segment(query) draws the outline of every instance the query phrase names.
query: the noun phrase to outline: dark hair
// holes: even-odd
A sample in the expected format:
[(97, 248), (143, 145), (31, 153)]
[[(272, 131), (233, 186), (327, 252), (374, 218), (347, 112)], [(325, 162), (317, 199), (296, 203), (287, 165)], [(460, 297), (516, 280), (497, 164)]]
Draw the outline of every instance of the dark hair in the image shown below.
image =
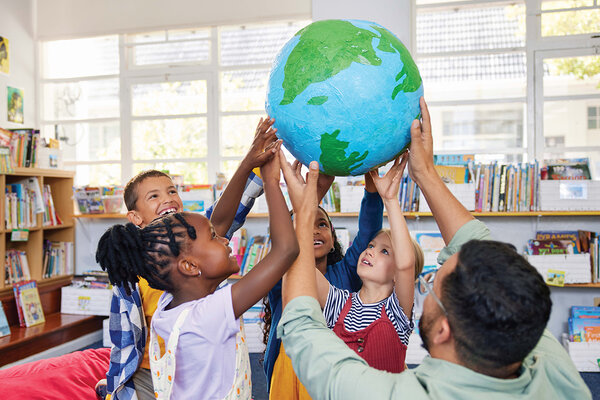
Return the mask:
[(444, 278), (441, 288), (441, 300), (447, 309), (449, 323), (456, 343), (456, 352), (463, 363), (480, 372), (491, 371), (522, 361), (534, 348), (542, 335), (548, 321), (552, 305), (549, 289), (540, 275), (532, 265), (511, 246), (501, 242), (472, 240), (463, 245), (459, 253), (456, 268)]
[(139, 173), (131, 179), (127, 183), (124, 190), (124, 200), (128, 211), (135, 210), (136, 204), (138, 197), (137, 189), (140, 183), (142, 183), (145, 179), (153, 177), (166, 177), (170, 179), (172, 178), (169, 175), (163, 172), (156, 170), (147, 170)]
[(185, 220), (183, 212), (165, 216), (154, 221), (142, 229), (131, 223), (124, 225), (114, 225), (105, 232), (100, 239), (96, 254), (96, 260), (104, 270), (108, 272), (110, 282), (114, 285), (124, 287), (129, 295), (138, 281), (138, 276), (146, 279), (152, 288), (165, 291), (172, 291), (173, 287), (170, 279), (168, 267), (174, 257), (179, 255), (186, 240), (186, 236), (192, 239), (196, 239), (196, 230)]

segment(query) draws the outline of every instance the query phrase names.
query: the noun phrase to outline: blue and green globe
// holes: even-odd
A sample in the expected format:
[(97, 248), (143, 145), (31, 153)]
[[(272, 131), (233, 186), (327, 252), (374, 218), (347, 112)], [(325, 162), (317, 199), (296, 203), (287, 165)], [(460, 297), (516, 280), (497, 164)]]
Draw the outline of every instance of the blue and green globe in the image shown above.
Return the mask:
[(383, 27), (373, 22), (354, 20), (325, 20), (312, 23), (298, 32), (280, 51), (275, 60), (269, 78), (266, 106), (267, 113), (276, 119), (275, 126), (286, 148), (301, 162), (306, 165), (315, 160), (319, 161), (321, 171), (330, 175), (342, 176), (363, 174), (393, 159), (407, 148), (410, 142), (410, 124), (420, 116), (419, 98), (423, 95), (423, 85), (418, 69), (407, 49), (396, 36)]

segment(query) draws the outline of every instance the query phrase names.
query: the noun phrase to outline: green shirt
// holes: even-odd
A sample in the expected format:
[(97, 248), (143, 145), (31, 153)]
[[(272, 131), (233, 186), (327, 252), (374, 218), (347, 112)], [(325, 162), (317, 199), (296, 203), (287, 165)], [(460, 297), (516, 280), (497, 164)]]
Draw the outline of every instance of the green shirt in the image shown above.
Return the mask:
[[(428, 357), (415, 369), (398, 374), (392, 374), (372, 368), (327, 327), (317, 300), (311, 297), (299, 297), (292, 300), (285, 308), (277, 332), (282, 338), (286, 352), (291, 358), (295, 372), (313, 399), (341, 399), (346, 400), (361, 399), (478, 399), (492, 400), (501, 399), (591, 399), (591, 394), (566, 352), (549, 331), (545, 331), (537, 346), (523, 361), (519, 377), (514, 379), (498, 379), (478, 373), (454, 363)], [(456, 234), (438, 260), (443, 261), (470, 239), (489, 239), (489, 233), (484, 224), (475, 220), (464, 225)]]

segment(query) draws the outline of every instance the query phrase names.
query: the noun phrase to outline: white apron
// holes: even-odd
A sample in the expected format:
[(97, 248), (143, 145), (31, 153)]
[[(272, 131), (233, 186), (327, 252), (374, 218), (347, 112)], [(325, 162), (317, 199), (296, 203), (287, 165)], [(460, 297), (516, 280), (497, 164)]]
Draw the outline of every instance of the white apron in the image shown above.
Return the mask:
[[(155, 330), (151, 328), (150, 348), (149, 348), (153, 385), (156, 399), (163, 400), (168, 400), (170, 399), (176, 366), (176, 358), (175, 353), (177, 346), (181, 327), (184, 323), (190, 310), (189, 308), (181, 313), (178, 317), (169, 338), (166, 348), (165, 354), (161, 357), (160, 352), (160, 348)], [(249, 355), (245, 337), (243, 321), (240, 321), (240, 331), (236, 336), (236, 367), (233, 384), (229, 392), (222, 400), (246, 400), (251, 399), (252, 390), (251, 385), (251, 375)]]

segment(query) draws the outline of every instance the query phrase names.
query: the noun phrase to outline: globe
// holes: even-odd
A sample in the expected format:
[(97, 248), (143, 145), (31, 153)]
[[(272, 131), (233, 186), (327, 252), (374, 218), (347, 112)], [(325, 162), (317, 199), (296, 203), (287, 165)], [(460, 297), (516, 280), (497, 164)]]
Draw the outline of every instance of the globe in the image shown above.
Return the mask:
[(420, 116), (419, 98), (423, 95), (422, 81), (417, 67), (405, 46), (390, 31), (374, 22), (355, 20), (326, 20), (314, 22), (302, 29), (284, 45), (276, 57), (269, 76), (266, 104), (266, 112), (276, 120), (274, 125), (286, 148), (301, 162), (306, 165), (315, 160), (319, 161), (321, 171), (330, 175), (342, 176), (363, 174), (393, 159), (407, 148), (410, 142), (410, 128), (412, 121)]

